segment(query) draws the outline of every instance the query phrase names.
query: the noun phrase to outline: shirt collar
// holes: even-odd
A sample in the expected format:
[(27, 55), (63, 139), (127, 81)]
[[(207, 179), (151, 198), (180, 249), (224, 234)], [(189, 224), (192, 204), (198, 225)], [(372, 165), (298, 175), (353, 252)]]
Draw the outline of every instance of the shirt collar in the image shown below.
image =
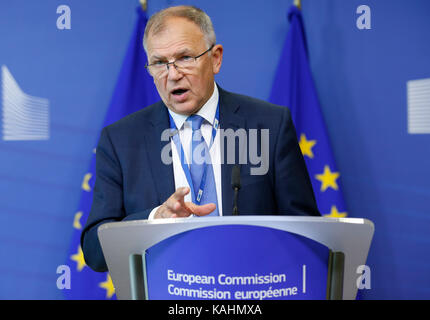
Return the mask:
[[(208, 101), (204, 104), (196, 114), (202, 117), (207, 121), (213, 126), (214, 122), (219, 99), (219, 92), (216, 83), (214, 85), (214, 90), (212, 95)], [(174, 112), (169, 109), (168, 110), (174, 121), (177, 128), (178, 128), (180, 131), (188, 117), (189, 116), (180, 114)]]

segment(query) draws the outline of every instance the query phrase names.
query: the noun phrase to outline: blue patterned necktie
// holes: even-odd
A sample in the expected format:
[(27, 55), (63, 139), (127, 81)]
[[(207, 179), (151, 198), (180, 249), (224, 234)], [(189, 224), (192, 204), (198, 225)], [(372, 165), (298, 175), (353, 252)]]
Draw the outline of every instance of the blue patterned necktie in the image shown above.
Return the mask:
[(205, 141), (201, 131), (201, 126), (203, 119), (200, 115), (192, 115), (187, 118), (187, 121), (190, 121), (192, 126), (192, 136), (190, 160), (190, 173), (192, 181), (196, 199), (199, 197), (199, 191), (204, 170), (206, 166), (206, 178), (205, 183), (203, 186), (203, 193), (201, 197), (200, 205), (211, 203), (216, 203), (216, 209), (208, 216), (219, 216), (217, 197), (214, 174), (212, 164), (210, 160), (210, 156), (209, 149)]

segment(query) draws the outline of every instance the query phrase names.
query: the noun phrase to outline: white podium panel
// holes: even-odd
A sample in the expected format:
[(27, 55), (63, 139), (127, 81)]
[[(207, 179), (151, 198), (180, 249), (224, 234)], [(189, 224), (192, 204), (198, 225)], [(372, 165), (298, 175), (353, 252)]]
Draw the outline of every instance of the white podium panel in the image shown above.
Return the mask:
[(205, 227), (221, 225), (248, 225), (266, 227), (297, 234), (314, 240), (326, 246), (333, 252), (342, 252), (344, 256), (343, 285), (342, 298), (350, 300), (356, 298), (358, 288), (356, 283), (359, 276), (356, 271), (358, 267), (365, 264), (374, 232), (374, 224), (367, 219), (350, 218), (299, 217), (295, 216), (228, 216), (226, 217), (159, 219), (150, 221), (146, 220), (141, 220), (122, 222), (106, 223), (99, 227), (98, 234), (104, 255), (115, 289), (118, 299), (132, 299), (132, 290), (130, 278), (130, 256), (134, 254), (141, 254), (154, 245), (172, 236), (185, 232)]

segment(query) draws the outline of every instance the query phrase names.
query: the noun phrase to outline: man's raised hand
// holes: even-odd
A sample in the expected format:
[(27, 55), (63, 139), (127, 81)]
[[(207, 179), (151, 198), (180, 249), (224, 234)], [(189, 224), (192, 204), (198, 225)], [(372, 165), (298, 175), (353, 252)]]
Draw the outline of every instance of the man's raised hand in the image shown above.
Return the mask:
[(184, 202), (184, 197), (190, 192), (190, 188), (186, 187), (181, 187), (176, 190), (157, 210), (153, 218), (172, 218), (187, 217), (193, 214), (199, 216), (204, 216), (209, 214), (216, 209), (216, 205), (213, 203), (202, 205), (197, 205), (191, 202)]

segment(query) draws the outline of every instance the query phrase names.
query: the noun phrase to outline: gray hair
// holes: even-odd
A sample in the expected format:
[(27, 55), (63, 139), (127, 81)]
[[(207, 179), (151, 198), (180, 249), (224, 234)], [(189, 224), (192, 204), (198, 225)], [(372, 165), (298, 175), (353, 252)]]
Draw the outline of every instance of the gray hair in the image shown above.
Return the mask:
[(160, 32), (164, 29), (166, 19), (172, 17), (179, 17), (184, 18), (196, 24), (201, 30), (208, 48), (212, 45), (216, 43), (216, 37), (212, 22), (209, 16), (202, 10), (194, 6), (174, 6), (162, 10), (152, 15), (147, 24), (145, 29), (143, 43), (144, 48), (147, 53), (147, 39), (150, 34), (156, 34)]

